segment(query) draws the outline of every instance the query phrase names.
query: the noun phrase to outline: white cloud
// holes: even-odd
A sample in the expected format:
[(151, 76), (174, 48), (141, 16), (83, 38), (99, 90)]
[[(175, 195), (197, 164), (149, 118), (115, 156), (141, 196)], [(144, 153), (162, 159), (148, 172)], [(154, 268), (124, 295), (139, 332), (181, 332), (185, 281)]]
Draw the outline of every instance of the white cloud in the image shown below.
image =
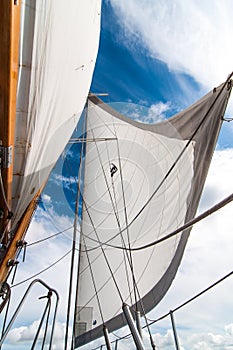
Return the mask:
[(225, 329), (226, 333), (232, 336), (233, 334), (233, 324), (232, 323), (227, 325), (226, 324)]
[[(35, 321), (31, 324), (27, 326), (17, 327), (13, 328), (9, 333), (8, 338), (8, 346), (10, 345), (14, 347), (15, 346), (25, 345), (26, 348), (29, 348), (32, 344), (40, 322), (40, 320), (36, 320), (38, 321)], [(63, 323), (57, 322), (55, 327), (53, 339), (53, 343), (52, 350), (60, 350), (64, 349), (64, 344), (63, 344), (65, 332), (65, 323)], [(38, 339), (38, 343), (41, 343), (43, 341), (43, 337), (44, 327), (43, 327), (40, 334)], [(49, 344), (50, 339), (51, 327), (50, 325), (48, 329), (48, 334), (46, 344)]]
[[(232, 270), (232, 247), (233, 243), (232, 226), (232, 214), (233, 204), (230, 204), (194, 227), (191, 234), (178, 274), (170, 290), (159, 306), (150, 314), (150, 318), (156, 318), (176, 307)], [(233, 280), (230, 278), (223, 283), (189, 305), (176, 312), (174, 316), (182, 350), (194, 349), (198, 350), (214, 348), (218, 350), (223, 349), (230, 349), (229, 345), (232, 334), (232, 313), (230, 308), (232, 296)], [(233, 149), (216, 151), (210, 169), (200, 209), (201, 212), (233, 192), (232, 178), (233, 168)], [(28, 248), (26, 263), (20, 264), (15, 283), (18, 282), (52, 263), (64, 254), (71, 247), (72, 239), (72, 230), (37, 246)], [(58, 325), (59, 335), (55, 337), (54, 350), (61, 350), (63, 326), (66, 313), (67, 289), (69, 277), (68, 273), (70, 261), (70, 255), (52, 269), (39, 276), (60, 293), (60, 304), (58, 314)], [(49, 214), (40, 208), (37, 214), (37, 218), (33, 221), (28, 234), (31, 242), (45, 237), (65, 228), (72, 226), (71, 218), (57, 214), (49, 202)], [(41, 312), (41, 301), (35, 302), (39, 296), (47, 294), (41, 290), (32, 294), (32, 301), (23, 313), (24, 325), (12, 331), (7, 341), (12, 344), (11, 349), (16, 348), (22, 343), (30, 339), (36, 324), (32, 322)], [(174, 342), (169, 317), (166, 322), (155, 324), (152, 328), (156, 345), (167, 350), (174, 349)], [(28, 284), (13, 290), (19, 300), (19, 296)], [(123, 348), (131, 348), (127, 339)], [(161, 327), (166, 331), (160, 331)], [(47, 219), (52, 217), (52, 221)]]
[[(193, 228), (182, 263), (177, 276), (170, 290), (159, 306), (150, 313), (150, 318), (156, 318), (176, 307), (232, 270), (232, 247), (233, 243), (232, 228), (232, 203)], [(231, 278), (192, 303), (178, 311), (174, 313), (180, 344), (182, 350), (194, 349), (198, 350), (217, 349), (230, 349), (229, 345), (232, 334), (232, 313), (229, 307), (231, 303), (233, 282)], [(233, 169), (233, 149), (216, 151), (210, 169), (200, 210), (203, 211), (232, 192), (233, 186), (231, 180)], [(72, 231), (60, 239), (49, 240), (34, 249), (28, 249), (28, 258), (17, 274), (17, 282), (53, 262), (58, 258), (70, 247), (72, 238)], [(59, 335), (55, 335), (54, 350), (61, 350), (63, 326), (66, 311), (67, 286), (69, 277), (67, 272), (69, 268), (70, 257), (67, 257), (62, 263), (58, 264), (55, 269), (49, 270), (40, 277), (59, 292), (61, 301), (58, 314), (58, 326)], [(32, 240), (37, 240), (57, 231), (54, 227), (54, 221), (59, 229), (68, 227), (71, 223), (70, 217), (61, 217), (50, 207), (50, 214), (53, 218), (49, 225), (46, 215), (41, 209), (41, 217), (33, 221), (29, 234)], [(24, 316), (24, 320), (28, 320), (28, 324), (17, 328), (10, 333), (8, 341), (12, 344), (11, 350), (22, 342), (30, 339), (31, 334), (35, 327), (34, 318), (41, 310), (41, 306), (33, 301)], [(174, 342), (169, 317), (166, 322), (156, 323), (152, 328), (156, 345), (167, 350), (174, 349)], [(124, 343), (123, 348), (133, 348), (127, 339)], [(40, 291), (35, 297), (33, 293), (34, 300), (45, 293)], [(160, 331), (161, 327), (166, 331)]]
[(148, 111), (148, 116), (142, 121), (149, 123), (147, 122), (153, 123), (160, 122), (166, 118), (166, 112), (171, 109), (171, 105), (168, 101), (168, 103), (159, 102), (159, 103), (151, 105), (151, 106)]
[[(178, 274), (169, 292), (157, 308), (150, 313), (150, 318), (156, 318), (176, 307), (232, 270), (232, 247), (233, 243), (232, 228), (232, 203), (194, 227), (191, 234)], [(232, 313), (229, 307), (231, 303), (233, 282), (230, 278), (194, 302), (178, 311), (174, 314), (182, 350), (193, 349), (211, 349), (214, 343), (216, 349), (229, 349), (226, 344), (230, 344), (229, 338), (232, 332)], [(233, 171), (233, 149), (216, 150), (207, 180), (200, 211), (203, 211), (232, 192), (233, 188), (231, 178)], [(52, 263), (71, 247), (72, 239), (72, 230), (58, 238), (52, 239), (32, 248), (28, 248), (28, 255), (25, 263), (19, 267), (16, 278), (16, 283)], [(66, 313), (67, 288), (69, 276), (67, 272), (69, 270), (70, 258), (69, 256), (52, 269), (39, 276), (60, 293), (60, 304), (58, 314), (58, 324), (63, 323)], [(56, 232), (56, 230), (69, 227), (72, 223), (69, 217), (57, 215), (53, 208), (49, 206), (51, 221), (48, 221), (48, 217), (46, 212), (39, 210), (38, 219), (33, 221), (28, 235), (31, 241), (37, 240)], [(39, 296), (46, 294), (44, 290), (32, 294), (33, 302), (29, 305), (33, 305), (23, 312), (23, 319), (28, 321), (29, 326), (25, 325), (11, 332), (11, 344), (28, 339), (33, 328), (33, 321), (36, 315), (41, 312), (41, 304), (35, 302)], [(169, 350), (174, 348), (174, 344), (169, 317), (166, 322), (160, 322), (152, 327), (155, 337), (156, 345)], [(12, 290), (18, 297), (28, 284)], [(63, 341), (56, 338), (54, 349), (58, 350)], [(124, 341), (124, 347), (129, 349), (129, 341)], [(160, 332), (161, 327), (167, 331)], [(62, 326), (58, 326), (62, 334)]]
[(171, 114), (171, 112), (175, 110), (174, 109), (171, 104), (171, 102), (167, 102), (167, 103), (160, 102), (153, 104), (149, 107), (147, 107), (142, 103), (143, 104), (126, 103), (120, 103), (116, 102), (118, 103), (112, 103), (111, 106), (122, 114), (129, 117), (130, 118), (139, 122), (152, 124), (153, 123), (160, 122), (168, 117), (167, 113)]
[[(233, 148), (229, 149), (217, 150), (214, 154), (213, 160), (211, 164), (207, 180), (203, 194), (200, 203), (198, 212), (201, 213), (233, 193), (232, 175), (233, 169)], [(225, 228), (225, 231), (229, 232), (230, 227), (231, 223), (228, 221), (231, 217), (230, 213), (232, 209), (232, 204), (229, 204), (227, 207), (219, 211), (219, 213), (213, 214), (211, 218), (207, 219), (211, 226), (212, 221), (214, 227), (210, 226), (214, 233), (214, 228), (218, 227), (218, 226), (221, 221), (221, 226)], [(224, 220), (219, 219), (223, 216), (224, 214)], [(204, 221), (203, 229), (206, 226)], [(224, 238), (225, 233), (222, 233)], [(230, 237), (226, 238), (230, 240)]]
[(66, 176), (54, 173), (51, 178), (54, 182), (56, 184), (61, 186), (61, 185), (65, 188), (71, 190), (72, 188), (71, 184), (77, 184), (77, 177), (71, 176)]
[(33, 340), (33, 336), (35, 335), (39, 325), (39, 321), (35, 321), (29, 326), (24, 326), (12, 329), (9, 333), (8, 340), (10, 342), (14, 344), (14, 343), (31, 341)]
[[(180, 305), (218, 280), (232, 271), (232, 255), (233, 237), (232, 233), (233, 217), (232, 218), (233, 202), (193, 227), (178, 273), (170, 289), (165, 297), (159, 305), (150, 313), (150, 318), (157, 318)], [(230, 308), (232, 295), (233, 281), (232, 276), (216, 286), (189, 304), (174, 313), (178, 334), (181, 340), (184, 349), (194, 349), (198, 350), (203, 349), (230, 349), (232, 329), (232, 318)], [(233, 149), (216, 151), (208, 175), (201, 206), (199, 212), (203, 211), (215, 204), (233, 192), (233, 185), (231, 180), (233, 171)], [(154, 325), (155, 329), (171, 328), (169, 316), (166, 320), (158, 322)]]
[(43, 202), (50, 203), (51, 201), (51, 197), (50, 196), (46, 194), (42, 194), (41, 197), (43, 201)]
[(154, 335), (155, 343), (157, 346), (162, 348), (166, 347), (172, 347), (174, 344), (173, 335), (171, 331), (172, 330), (168, 330), (165, 335), (161, 335), (160, 333), (157, 333)]
[(172, 0), (161, 1), (147, 0), (129, 0), (126, 7), (124, 0), (110, 0), (120, 22), (125, 29), (125, 35), (129, 39), (128, 45), (137, 45), (138, 41), (147, 48), (150, 54), (166, 63), (171, 70), (189, 74), (206, 87), (211, 88), (217, 84), (222, 82), (232, 72), (233, 52), (233, 47), (231, 44), (233, 33), (232, 18), (233, 8), (233, 4), (231, 0), (203, 0), (194, 1)]
[[(36, 216), (31, 223), (26, 239), (29, 244), (40, 240), (69, 228), (70, 229), (53, 238), (28, 247), (27, 249), (25, 262), (22, 262), (22, 255), (18, 258), (21, 262), (18, 266), (14, 284), (17, 284), (35, 275), (39, 272), (47, 268), (71, 250), (73, 235), (73, 219), (64, 215), (59, 215), (50, 207), (49, 212), (39, 209)], [(12, 288), (12, 294), (11, 311), (15, 309), (22, 297), (26, 289), (35, 278), (40, 278), (52, 288), (58, 292), (59, 296), (59, 304), (57, 317), (57, 321), (65, 322), (69, 280), (70, 254), (51, 268), (30, 280), (16, 287)], [(47, 290), (39, 285), (41, 284), (35, 284), (29, 294), (17, 320), (17, 323), (24, 325), (26, 329), (23, 327), (12, 333), (12, 337), (20, 336), (21, 341), (23, 339), (23, 335), (29, 332), (28, 323), (32, 323), (35, 319), (41, 316), (42, 310), (47, 299), (38, 300), (39, 296), (47, 295)], [(55, 302), (55, 295), (53, 295), (52, 300), (53, 306)]]
[(189, 337), (188, 341), (191, 346), (192, 344), (192, 349), (199, 350), (211, 350), (213, 347), (219, 349), (224, 349), (225, 341), (223, 336), (210, 333), (206, 334), (205, 333), (201, 334), (195, 334)]

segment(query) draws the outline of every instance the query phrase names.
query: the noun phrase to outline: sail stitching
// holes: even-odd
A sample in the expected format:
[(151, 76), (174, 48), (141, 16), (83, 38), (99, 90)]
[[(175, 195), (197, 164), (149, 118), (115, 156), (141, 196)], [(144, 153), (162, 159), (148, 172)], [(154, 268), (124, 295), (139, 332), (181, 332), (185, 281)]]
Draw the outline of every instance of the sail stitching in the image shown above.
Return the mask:
[[(165, 314), (154, 320), (148, 318), (146, 319), (150, 322), (149, 325), (150, 326), (162, 320), (168, 316), (169, 316), (170, 312), (175, 312), (182, 308), (199, 297), (217, 285), (233, 275), (233, 271), (231, 271), (231, 272), (225, 275), (225, 276), (218, 280), (202, 291), (175, 308), (176, 309), (171, 310)], [(118, 341), (130, 338), (132, 335), (131, 333), (127, 334), (124, 336), (119, 336), (113, 332), (112, 333), (117, 339), (111, 342), (112, 343), (118, 343)], [(92, 350), (96, 350), (102, 347), (102, 345), (95, 348), (92, 348)], [(142, 327), (145, 328), (146, 326)]]
[(90, 215), (89, 211), (86, 206), (85, 201), (84, 202), (85, 210), (86, 210), (95, 233), (97, 238), (97, 242), (99, 243), (99, 246), (103, 254), (104, 258), (106, 262), (110, 272), (115, 285), (118, 291), (118, 293), (123, 303), (122, 293), (121, 295), (121, 293), (118, 285), (114, 276), (114, 274), (110, 265), (104, 249), (103, 248), (101, 241), (100, 242), (99, 237), (94, 225), (93, 221)]
[[(93, 285), (95, 292), (95, 297), (96, 297), (99, 310), (101, 317), (103, 325), (104, 323), (104, 319), (101, 305), (99, 295), (98, 293), (96, 284), (93, 271), (92, 266), (88, 252), (85, 250), (86, 255), (88, 262), (88, 264), (90, 272)], [(86, 246), (85, 239), (83, 235), (82, 238), (85, 248)]]
[[(111, 199), (111, 201), (118, 224), (119, 229), (120, 229), (118, 219), (117, 220), (118, 217), (115, 211), (114, 205), (110, 190), (106, 176), (103, 165), (101, 160), (100, 153), (99, 148), (98, 150), (98, 146), (96, 143), (96, 148), (101, 165), (102, 171), (104, 175), (106, 186), (107, 186), (109, 195)], [(135, 275), (134, 275), (132, 263), (132, 259), (128, 256), (127, 257), (131, 271), (133, 282), (135, 298), (135, 303), (137, 306), (136, 289), (137, 291), (140, 299), (140, 295), (139, 292), (136, 287)], [(120, 166), (121, 182), (121, 187), (123, 183), (122, 170), (120, 159), (119, 150), (119, 145), (117, 137), (116, 136), (117, 141), (118, 161)], [(124, 203), (124, 210), (126, 210), (125, 200), (124, 195), (124, 190), (122, 187), (122, 191)], [(127, 218), (127, 214), (125, 211), (125, 215), (126, 225), (128, 224)], [(123, 237), (121, 235), (121, 237), (124, 247), (126, 247)], [(91, 129), (91, 130), (93, 137), (94, 141), (95, 139), (93, 132), (93, 129)], [(129, 235), (128, 237), (129, 247), (130, 247)], [(113, 122), (113, 126), (115, 130), (115, 125)], [(129, 294), (131, 298), (131, 295), (130, 291), (129, 289)], [(116, 134), (116, 129), (115, 131), (115, 136)]]
[[(135, 276), (133, 260), (132, 251), (130, 250), (131, 246), (130, 240), (129, 229), (127, 229), (127, 235), (129, 251), (129, 254), (126, 254), (131, 272), (132, 277), (134, 294), (135, 300), (136, 312), (138, 312), (139, 311), (138, 306), (138, 301), (140, 305), (142, 310), (142, 311), (146, 324), (150, 338), (151, 344), (153, 349), (155, 347), (154, 344), (152, 336), (146, 316), (144, 306), (142, 300), (136, 280)], [(128, 218), (126, 206), (126, 202), (123, 183), (123, 177), (121, 159), (120, 154), (120, 150), (119, 141), (117, 137), (117, 149), (119, 166), (121, 183), (122, 195), (123, 196), (124, 210), (126, 226), (128, 227)], [(113, 123), (113, 125), (116, 135), (115, 123)], [(137, 299), (137, 295), (138, 293), (139, 300)], [(125, 243), (123, 239), (123, 243), (125, 247)], [(135, 137), (136, 139), (136, 134)], [(131, 297), (131, 292), (130, 295)]]
[[(111, 173), (111, 180), (113, 191), (113, 195), (116, 209), (117, 221), (118, 229), (121, 230), (120, 222), (120, 218), (118, 210), (116, 195), (116, 193), (113, 176), (114, 175), (112, 171), (113, 168), (110, 169)], [(124, 250), (123, 256), (125, 268), (127, 281), (130, 298), (131, 298), (130, 283), (129, 277), (129, 273), (127, 265), (126, 257), (127, 253), (125, 253), (126, 251)], [(107, 151), (109, 163), (110, 167), (111, 166), (110, 161), (110, 157), (108, 148), (107, 146)], [(118, 170), (116, 166), (114, 169), (114, 173)], [(122, 235), (121, 236), (122, 244), (124, 243)]]
[[(133, 223), (139, 216), (152, 199), (161, 187), (171, 173), (182, 156), (189, 146), (193, 140), (193, 139), (202, 125), (206, 119), (217, 100), (226, 86), (229, 80), (227, 80), (224, 84), (216, 97), (205, 114), (203, 118), (190, 138), (172, 165), (169, 170), (165, 175), (163, 179), (149, 198), (143, 206), (136, 215), (131, 221), (128, 225), (129, 226), (124, 228), (113, 237), (105, 242), (101, 243), (104, 245), (119, 249), (125, 249), (120, 246), (112, 245), (108, 243), (130, 227)], [(233, 74), (232, 72), (229, 79), (230, 79)], [(133, 248), (131, 249), (135, 250), (138, 248)]]
[[(89, 211), (87, 212), (96, 236), (101, 249), (104, 254), (104, 257), (105, 259), (111, 274), (117, 289), (120, 297), (123, 303), (123, 298), (120, 291), (119, 286), (118, 286), (111, 267), (110, 266), (109, 262), (102, 246), (101, 241), (100, 241), (94, 224), (92, 219), (91, 218)], [(106, 182), (107, 191), (109, 194), (110, 199), (117, 222), (118, 222), (118, 219), (114, 205), (113, 199), (111, 193), (104, 168), (102, 162), (98, 146), (98, 145), (95, 141), (95, 146), (97, 151), (98, 157), (100, 161), (102, 172), (104, 176), (105, 184)], [(94, 135), (93, 130), (91, 127), (90, 130), (93, 136), (93, 139), (95, 139)], [(86, 204), (84, 200), (84, 204), (86, 207)], [(115, 135), (114, 135), (115, 137), (117, 136)]]
[(233, 74), (233, 71), (231, 74), (223, 85), (216, 97), (208, 109), (203, 118), (192, 135), (175, 161), (166, 174), (161, 182), (143, 206), (129, 224), (130, 227), (134, 221), (135, 221), (145, 208), (155, 195), (161, 187), (173, 170), (178, 162), (181, 158), (192, 142), (195, 136), (199, 130), (200, 128), (207, 118), (211, 110), (217, 101), (225, 87), (228, 85), (229, 81)]
[[(119, 142), (117, 138), (117, 150), (119, 166), (121, 183), (121, 187), (123, 200), (124, 211), (125, 221), (126, 226), (128, 227), (128, 217), (126, 207), (126, 202), (125, 198), (123, 180), (122, 167), (120, 153), (120, 151)], [(127, 255), (131, 272), (133, 284), (134, 295), (136, 306), (137, 304), (136, 284), (136, 283), (134, 270), (132, 254), (130, 250), (129, 256)], [(127, 228), (127, 233), (128, 247), (131, 248), (129, 233), (129, 231)], [(113, 126), (116, 134), (116, 130), (115, 125), (113, 122)], [(131, 297), (131, 292), (130, 295)]]

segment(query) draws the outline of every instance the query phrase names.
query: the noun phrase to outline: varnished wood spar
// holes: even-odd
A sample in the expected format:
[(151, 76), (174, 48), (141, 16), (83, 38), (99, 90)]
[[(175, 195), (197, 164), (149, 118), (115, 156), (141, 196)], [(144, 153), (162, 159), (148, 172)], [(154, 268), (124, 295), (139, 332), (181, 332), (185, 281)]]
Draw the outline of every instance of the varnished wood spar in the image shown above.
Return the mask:
[[(5, 148), (10, 146), (14, 147), (14, 136), (16, 112), (16, 95), (18, 75), (18, 59), (19, 45), (20, 23), (20, 0), (1, 0), (0, 9), (0, 139), (1, 145)], [(4, 185), (6, 200), (8, 204), (9, 208), (11, 208), (12, 189), (13, 167), (13, 153), (12, 155), (12, 162), (10, 166), (6, 168), (2, 168), (3, 185)], [(0, 197), (0, 208), (2, 208), (4, 212), (4, 216), (2, 220), (0, 220), (0, 232), (2, 233), (6, 224), (6, 220), (8, 215), (8, 211), (1, 192)], [(7, 234), (6, 233), (3, 243), (7, 244), (8, 240)]]
[(9, 261), (14, 260), (16, 256), (19, 249), (17, 243), (23, 239), (25, 235), (32, 218), (34, 212), (37, 206), (38, 202), (37, 200), (42, 191), (42, 188), (36, 195), (29, 205), (23, 216), (11, 241), (8, 247), (5, 255), (0, 265), (0, 284), (6, 281), (8, 275), (10, 271)]

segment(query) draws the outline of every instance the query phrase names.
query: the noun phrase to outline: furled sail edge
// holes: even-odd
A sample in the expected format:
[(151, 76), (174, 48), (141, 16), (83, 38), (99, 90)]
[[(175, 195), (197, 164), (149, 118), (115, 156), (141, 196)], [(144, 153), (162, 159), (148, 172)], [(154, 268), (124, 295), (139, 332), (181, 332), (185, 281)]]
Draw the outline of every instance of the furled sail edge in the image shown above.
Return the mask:
[[(164, 136), (165, 126), (168, 123), (175, 127), (182, 138), (188, 140), (192, 137), (195, 142), (194, 155), (195, 159), (194, 164), (194, 178), (190, 195), (191, 200), (185, 218), (185, 223), (194, 217), (200, 198), (210, 163), (217, 140), (222, 123), (223, 118), (232, 87), (232, 81), (229, 80), (212, 91), (184, 111), (176, 115), (167, 121), (159, 123), (155, 125), (142, 124), (128, 119), (104, 104), (96, 96), (91, 96), (90, 100), (101, 108), (108, 111), (117, 118), (124, 120), (131, 124), (143, 129), (156, 132)], [(186, 229), (183, 233), (175, 255), (171, 263), (166, 272), (150, 292), (142, 298), (145, 312), (149, 312), (153, 307), (157, 305), (164, 296), (169, 288), (174, 278), (179, 265), (182, 258), (189, 234), (191, 229)], [(81, 346), (103, 335), (101, 325), (81, 335), (75, 339), (75, 347)], [(126, 324), (123, 314), (120, 314), (105, 323), (110, 332), (115, 330)], [(202, 119), (208, 120), (208, 128), (206, 128), (200, 133), (194, 131), (202, 124)], [(193, 118), (190, 120), (190, 113)]]

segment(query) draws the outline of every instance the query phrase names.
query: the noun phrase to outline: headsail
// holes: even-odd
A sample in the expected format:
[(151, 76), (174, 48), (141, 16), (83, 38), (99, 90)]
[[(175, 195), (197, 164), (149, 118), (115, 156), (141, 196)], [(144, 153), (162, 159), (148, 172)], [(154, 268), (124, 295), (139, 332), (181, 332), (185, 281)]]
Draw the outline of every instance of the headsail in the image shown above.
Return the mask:
[(89, 99), (86, 136), (85, 172), (82, 199), (83, 206), (80, 245), (80, 257), (77, 304), (75, 324), (76, 346), (81, 346), (103, 335), (103, 323), (112, 332), (125, 324), (125, 319), (122, 313), (122, 304), (126, 303), (134, 309), (138, 309), (143, 313), (152, 309), (164, 296), (173, 280), (182, 257), (190, 229), (159, 244), (144, 250), (129, 252), (124, 249), (142, 246), (166, 235), (187, 222), (194, 217), (198, 204), (216, 142), (231, 89), (231, 80), (212, 91), (189, 108), (170, 119), (154, 125), (146, 125), (128, 119), (111, 109), (95, 97)]
[[(12, 203), (11, 210), (13, 214), (11, 229), (11, 236), (15, 237), (19, 223), (26, 214), (27, 208), (34, 200), (45, 184), (54, 165), (69, 139), (78, 121), (86, 100), (90, 86), (98, 49), (100, 29), (101, 0), (87, 0), (83, 1), (69, 0), (21, 0), (21, 20), (19, 58), (19, 74), (17, 96), (15, 138), (14, 155), (14, 168), (12, 190)], [(29, 221), (29, 217), (21, 229), (24, 231)], [(3, 269), (6, 264), (9, 257), (2, 263)], [(4, 280), (4, 276), (0, 273), (0, 281)], [(14, 242), (14, 252), (16, 249), (16, 242)], [(7, 242), (7, 250), (10, 242)]]

